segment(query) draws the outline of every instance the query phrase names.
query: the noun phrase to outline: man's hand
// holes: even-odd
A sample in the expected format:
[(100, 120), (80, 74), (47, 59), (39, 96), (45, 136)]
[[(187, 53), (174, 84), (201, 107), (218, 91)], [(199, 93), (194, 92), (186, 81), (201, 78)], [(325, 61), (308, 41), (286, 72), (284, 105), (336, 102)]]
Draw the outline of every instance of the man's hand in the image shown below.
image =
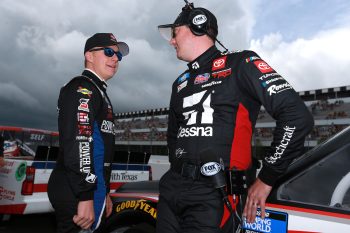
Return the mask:
[(73, 218), (73, 222), (79, 226), (83, 229), (89, 229), (94, 222), (95, 218), (94, 212), (93, 201), (94, 200), (88, 200), (86, 201), (80, 201), (78, 204), (78, 208), (77, 213)]
[(110, 194), (107, 194), (106, 199), (106, 215), (107, 219), (111, 214), (112, 212), (112, 208), (113, 204), (111, 199), (109, 195)]
[(5, 164), (4, 156), (3, 158), (1, 155), (0, 160), (0, 167), (3, 167)]
[(248, 223), (251, 223), (255, 221), (256, 213), (258, 207), (260, 207), (261, 211), (261, 218), (265, 219), (265, 206), (266, 200), (272, 188), (271, 186), (267, 185), (264, 183), (258, 178), (257, 178), (253, 185), (249, 188), (246, 202), (244, 210), (243, 215)]

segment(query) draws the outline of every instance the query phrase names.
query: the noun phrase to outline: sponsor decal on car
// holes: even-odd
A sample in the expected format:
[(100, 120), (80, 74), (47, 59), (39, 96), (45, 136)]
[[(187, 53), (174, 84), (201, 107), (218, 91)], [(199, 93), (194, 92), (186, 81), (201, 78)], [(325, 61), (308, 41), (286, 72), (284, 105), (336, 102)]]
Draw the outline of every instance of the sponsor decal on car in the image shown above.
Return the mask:
[(17, 181), (21, 181), (25, 178), (26, 174), (26, 170), (27, 166), (26, 162), (21, 162), (17, 168), (16, 167), (15, 177)]
[(247, 233), (286, 233), (288, 229), (288, 214), (283, 212), (279, 212), (270, 210), (266, 210), (265, 217), (263, 220), (261, 217), (261, 212), (259, 208), (257, 211), (257, 217), (255, 218), (255, 222), (251, 223), (247, 223), (246, 221), (243, 222), (242, 231), (242, 232)]

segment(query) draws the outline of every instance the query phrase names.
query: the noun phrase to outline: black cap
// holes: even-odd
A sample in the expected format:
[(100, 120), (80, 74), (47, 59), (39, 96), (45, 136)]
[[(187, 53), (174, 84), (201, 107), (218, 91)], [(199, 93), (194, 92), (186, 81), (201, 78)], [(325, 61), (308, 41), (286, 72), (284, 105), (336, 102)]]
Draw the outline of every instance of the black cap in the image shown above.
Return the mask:
[(194, 21), (196, 17), (190, 13), (196, 11), (195, 15), (204, 13), (207, 21), (207, 25), (205, 31), (205, 33), (215, 40), (218, 34), (218, 29), (217, 20), (215, 16), (208, 10), (204, 8), (198, 7), (197, 8), (193, 7), (193, 4), (186, 4), (186, 6), (182, 8), (182, 12), (180, 13), (172, 24), (159, 25), (158, 28), (161, 32), (162, 35), (167, 39), (169, 39), (168, 36), (164, 35), (164, 33), (169, 33), (169, 29), (168, 32), (162, 32), (161, 30), (172, 28), (184, 25), (188, 25), (191, 29), (191, 24), (195, 26), (196, 22), (191, 22), (191, 20)]
[(129, 48), (127, 44), (125, 42), (117, 41), (116, 37), (111, 33), (96, 33), (91, 37), (87, 39), (84, 50), (84, 54), (88, 51), (95, 47), (102, 47), (116, 45), (123, 56), (125, 56), (129, 54)]

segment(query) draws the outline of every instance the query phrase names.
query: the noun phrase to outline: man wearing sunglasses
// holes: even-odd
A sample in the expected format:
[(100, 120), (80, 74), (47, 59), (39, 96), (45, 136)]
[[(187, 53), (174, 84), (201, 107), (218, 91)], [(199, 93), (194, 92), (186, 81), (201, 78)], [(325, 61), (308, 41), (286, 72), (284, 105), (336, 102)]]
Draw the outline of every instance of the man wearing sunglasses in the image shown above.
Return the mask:
[(118, 41), (112, 33), (97, 33), (87, 40), (84, 48), (85, 64), (85, 69), (80, 76), (74, 78), (61, 89), (58, 101), (58, 121), (60, 150), (56, 166), (50, 177), (48, 187), (48, 193), (50, 201), (55, 210), (57, 225), (57, 232), (68, 232), (72, 233), (79, 232), (83, 229), (93, 231), (98, 228), (101, 222), (112, 213), (112, 204), (109, 194), (109, 183), (111, 172), (112, 159), (114, 154), (114, 116), (112, 106), (106, 91), (107, 85), (106, 81), (112, 78), (118, 70), (119, 63), (129, 52), (129, 48), (126, 43)]
[[(261, 208), (263, 219), (265, 212), (265, 202), (275, 182), (286, 170), (291, 161), (300, 155), (303, 149), (305, 136), (309, 133), (313, 125), (312, 116), (301, 99), (288, 82), (252, 51), (220, 52), (216, 46), (218, 29), (216, 17), (205, 8), (195, 8), (188, 2), (173, 24), (162, 25), (158, 26), (159, 30), (176, 50), (177, 58), (186, 62), (188, 67), (173, 83), (169, 110), (167, 140), (169, 151), (170, 170), (164, 174), (159, 183), (159, 198), (157, 220), (157, 233), (203, 233), (236, 232), (229, 228), (238, 225), (238, 219), (234, 219), (236, 208), (232, 210), (233, 198), (243, 194), (247, 196), (244, 211), (239, 209), (238, 214), (243, 214), (249, 222), (254, 222), (258, 208)], [(276, 119), (276, 126), (270, 150), (264, 157), (263, 166), (257, 178), (247, 192), (242, 173), (251, 166), (251, 143), (254, 127), (262, 104), (268, 113)], [(225, 182), (223, 169), (232, 182)], [(231, 204), (228, 204), (226, 191), (230, 191)]]

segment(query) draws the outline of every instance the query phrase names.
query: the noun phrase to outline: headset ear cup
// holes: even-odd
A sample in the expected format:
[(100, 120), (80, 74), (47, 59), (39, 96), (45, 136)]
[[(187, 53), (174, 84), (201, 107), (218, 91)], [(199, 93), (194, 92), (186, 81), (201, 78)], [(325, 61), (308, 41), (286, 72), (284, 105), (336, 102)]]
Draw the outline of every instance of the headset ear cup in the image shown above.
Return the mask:
[(195, 10), (192, 10), (189, 16), (189, 26), (192, 33), (197, 36), (202, 36), (206, 34), (207, 34), (208, 17), (206, 15), (203, 11), (198, 9), (193, 9)]

